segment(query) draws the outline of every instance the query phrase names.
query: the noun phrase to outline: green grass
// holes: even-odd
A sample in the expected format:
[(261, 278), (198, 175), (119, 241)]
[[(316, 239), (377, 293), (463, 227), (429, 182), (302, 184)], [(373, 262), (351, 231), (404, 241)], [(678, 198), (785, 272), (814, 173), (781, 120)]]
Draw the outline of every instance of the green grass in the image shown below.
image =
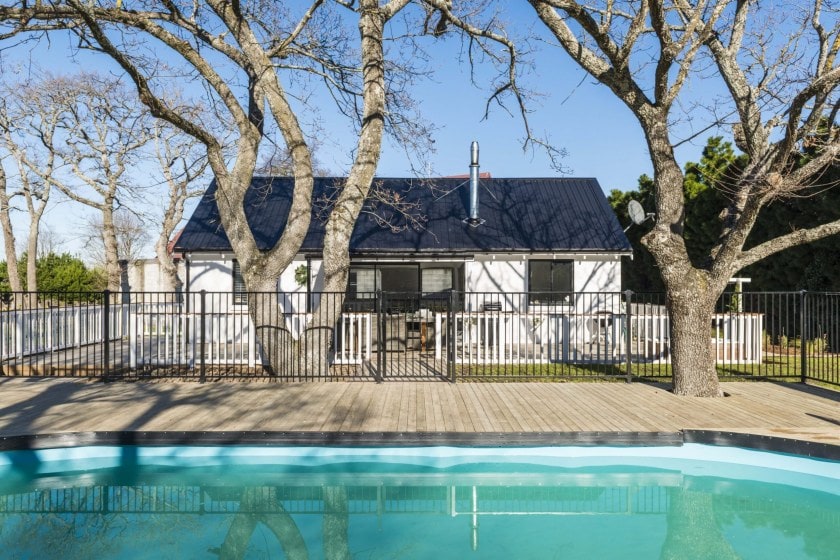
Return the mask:
[[(626, 364), (558, 363), (528, 363), (524, 364), (491, 364), (455, 365), (456, 379), (467, 381), (528, 381), (533, 380), (566, 382), (591, 381), (607, 379), (626, 380)], [(801, 379), (801, 356), (797, 355), (767, 356), (761, 364), (721, 364), (716, 367), (721, 380), (771, 379), (785, 381), (797, 381)], [(820, 357), (807, 357), (809, 380), (836, 386), (840, 386), (840, 355), (827, 355)], [(671, 364), (662, 363), (632, 363), (631, 370), (633, 379), (670, 381), (672, 374)]]

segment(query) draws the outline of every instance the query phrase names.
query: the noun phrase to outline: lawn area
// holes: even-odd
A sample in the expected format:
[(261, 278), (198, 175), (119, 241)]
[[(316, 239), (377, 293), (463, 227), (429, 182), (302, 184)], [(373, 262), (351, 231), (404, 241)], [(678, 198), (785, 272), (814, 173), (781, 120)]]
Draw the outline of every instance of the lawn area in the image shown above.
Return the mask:
[[(488, 364), (455, 365), (455, 379), (469, 381), (514, 381), (518, 380), (589, 381), (608, 379), (627, 380), (627, 364), (571, 363), (544, 363), (498, 364)], [(749, 364), (726, 363), (717, 365), (717, 369), (721, 380), (770, 379), (784, 381), (799, 381), (802, 377), (802, 355), (766, 355), (761, 363)], [(818, 357), (806, 356), (807, 379), (831, 385), (840, 386), (840, 354), (825, 354)], [(632, 379), (671, 380), (671, 365), (667, 363), (632, 363), (631, 367)]]

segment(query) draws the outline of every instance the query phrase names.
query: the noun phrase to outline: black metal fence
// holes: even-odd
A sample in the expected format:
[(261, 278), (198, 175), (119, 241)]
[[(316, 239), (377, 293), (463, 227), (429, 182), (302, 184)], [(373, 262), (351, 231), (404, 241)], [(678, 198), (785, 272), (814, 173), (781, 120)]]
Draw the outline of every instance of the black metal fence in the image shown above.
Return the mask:
[[(77, 376), (110, 379), (196, 379), (365, 380), (414, 379), (461, 380), (670, 379), (670, 352), (670, 323), (663, 294), (617, 293), (410, 293), (384, 292), (357, 294), (350, 300), (342, 294), (322, 293), (239, 294), (223, 293), (100, 293), (12, 294), (2, 300), (0, 312), (0, 365), (4, 376)], [(721, 378), (795, 380), (840, 385), (840, 294), (798, 292), (726, 293), (719, 302), (707, 332)], [(313, 311), (329, 307), (336, 322), (328, 328), (313, 328)], [(262, 318), (255, 327), (251, 310)]]

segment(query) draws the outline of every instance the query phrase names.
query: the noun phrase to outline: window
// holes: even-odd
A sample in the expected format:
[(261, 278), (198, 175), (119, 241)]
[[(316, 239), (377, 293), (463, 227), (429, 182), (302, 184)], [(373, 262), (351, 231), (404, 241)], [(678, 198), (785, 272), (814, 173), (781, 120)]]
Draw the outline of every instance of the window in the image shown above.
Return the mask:
[(233, 285), (233, 305), (247, 305), (247, 292), (244, 281), (238, 261), (234, 260), (233, 263), (232, 275)]
[(366, 268), (352, 267), (349, 272), (347, 297), (352, 300), (359, 299), (370, 299), (374, 298), (377, 287), (376, 276), (376, 270), (373, 268)]
[(385, 265), (377, 267), (380, 273), (381, 289), (387, 292), (410, 293), (414, 294), (420, 291), (419, 280), (419, 269), (417, 265)]
[(384, 264), (363, 264), (350, 267), (348, 280), (347, 297), (352, 300), (372, 299), (379, 290), (392, 294), (398, 293), (403, 294), (439, 294), (447, 293), (452, 290), (463, 290), (463, 265), (440, 266), (413, 264), (404, 265)]
[(428, 293), (435, 293), (446, 292), (453, 289), (453, 268), (425, 268), (421, 270), (422, 275), (421, 282), (423, 292)]
[(529, 301), (533, 304), (552, 304), (569, 303), (571, 294), (574, 289), (573, 273), (574, 261), (568, 260), (558, 260), (554, 261), (544, 260), (530, 260), (529, 265)]

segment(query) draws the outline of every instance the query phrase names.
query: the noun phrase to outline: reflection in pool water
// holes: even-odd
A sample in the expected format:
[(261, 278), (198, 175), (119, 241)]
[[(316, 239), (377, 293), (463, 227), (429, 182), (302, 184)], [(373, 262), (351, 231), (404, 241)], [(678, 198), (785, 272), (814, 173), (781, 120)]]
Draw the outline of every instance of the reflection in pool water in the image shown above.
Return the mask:
[(207, 448), (95, 448), (0, 454), (0, 556), (11, 558), (270, 558), (312, 559), (471, 558), (838, 558), (840, 554), (840, 465), (750, 452), (751, 462), (768, 467), (726, 465), (713, 456), (722, 452), (695, 446), (694, 458), (677, 457), (683, 448), (661, 451), (627, 449), (604, 456), (549, 450), (512, 450), (414, 449), (407, 451), (313, 449)]

